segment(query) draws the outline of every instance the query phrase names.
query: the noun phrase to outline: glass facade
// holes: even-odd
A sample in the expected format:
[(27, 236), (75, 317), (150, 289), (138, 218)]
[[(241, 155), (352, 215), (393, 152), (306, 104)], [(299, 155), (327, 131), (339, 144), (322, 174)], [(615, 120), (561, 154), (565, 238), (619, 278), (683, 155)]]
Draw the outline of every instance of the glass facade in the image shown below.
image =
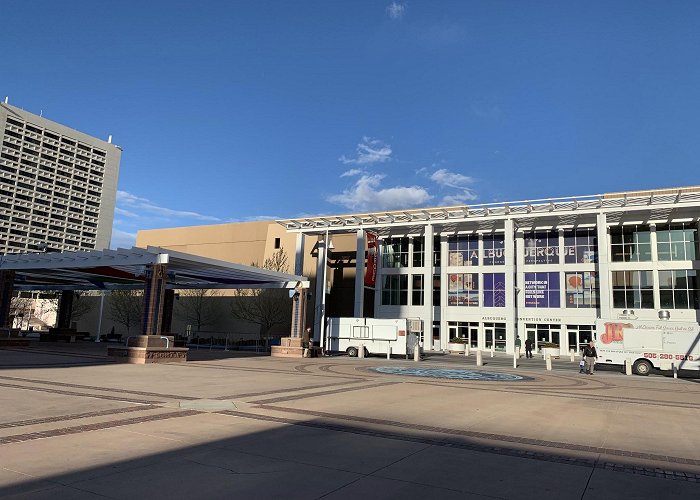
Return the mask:
[(659, 272), (660, 304), (662, 309), (700, 309), (697, 271), (693, 270), (665, 270)]
[(566, 308), (593, 308), (599, 306), (599, 295), (597, 279), (597, 272), (566, 272), (565, 274)]
[(459, 274), (448, 274), (448, 306), (454, 306), (479, 307), (479, 277), (478, 273), (461, 273)]
[(382, 268), (403, 268), (408, 267), (409, 257), (409, 240), (406, 236), (402, 238), (388, 238), (382, 241)]
[(611, 248), (611, 260), (614, 262), (646, 262), (651, 261), (652, 257), (651, 248), (651, 232), (649, 226), (639, 225), (641, 226), (615, 226), (610, 228)]
[(595, 228), (586, 228), (582, 229), (573, 229), (564, 231), (564, 260), (566, 264), (577, 263), (593, 263), (597, 262), (598, 255), (597, 244), (597, 236)]
[(674, 261), (695, 260), (697, 253), (697, 224), (687, 223), (682, 224), (662, 225), (657, 226), (656, 234), (657, 240), (657, 251), (659, 261)]
[(483, 240), (483, 265), (487, 266), (496, 265), (505, 265), (505, 239), (503, 235), (484, 235)]
[(451, 237), (448, 240), (448, 258), (449, 266), (479, 266), (479, 243), (477, 235), (463, 235), (465, 236)]
[(559, 264), (559, 244), (558, 231), (551, 231), (539, 231), (529, 232), (524, 235), (525, 264)]
[(639, 308), (654, 308), (653, 291), (653, 280), (651, 271), (614, 271), (612, 274), (612, 289), (613, 307), (618, 308), (626, 308), (630, 309)]

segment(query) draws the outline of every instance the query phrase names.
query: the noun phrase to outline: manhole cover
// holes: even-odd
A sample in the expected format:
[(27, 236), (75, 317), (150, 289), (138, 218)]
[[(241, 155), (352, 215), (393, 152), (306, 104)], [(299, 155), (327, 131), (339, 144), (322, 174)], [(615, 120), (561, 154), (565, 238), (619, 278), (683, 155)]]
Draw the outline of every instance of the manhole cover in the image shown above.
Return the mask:
[(187, 409), (203, 411), (235, 410), (236, 406), (233, 401), (200, 399), (200, 400), (179, 401), (179, 407), (182, 409)]
[(518, 375), (507, 373), (488, 372), (480, 370), (458, 369), (424, 368), (381, 367), (370, 368), (370, 370), (385, 374), (436, 378), (485, 381), (514, 381), (531, 380), (530, 378)]

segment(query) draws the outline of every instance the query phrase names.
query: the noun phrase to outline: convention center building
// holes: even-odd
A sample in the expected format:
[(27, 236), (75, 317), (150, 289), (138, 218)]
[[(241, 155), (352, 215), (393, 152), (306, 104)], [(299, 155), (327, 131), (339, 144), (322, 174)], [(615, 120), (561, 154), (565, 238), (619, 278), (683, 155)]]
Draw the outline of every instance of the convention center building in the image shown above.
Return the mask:
[(516, 338), (533, 340), (538, 348), (543, 343), (557, 343), (563, 352), (578, 348), (594, 337), (596, 320), (626, 318), (694, 322), (700, 319), (699, 269), (700, 186), (487, 204), (310, 217), (272, 221), (139, 231), (137, 246), (154, 245), (249, 264), (283, 247), (294, 257), (293, 272), (313, 279), (308, 322), (314, 325), (314, 337), (320, 341), (326, 317), (409, 318), (423, 320), (422, 344), (425, 350), (445, 350), (451, 338), (459, 337), (476, 349), (513, 352)]

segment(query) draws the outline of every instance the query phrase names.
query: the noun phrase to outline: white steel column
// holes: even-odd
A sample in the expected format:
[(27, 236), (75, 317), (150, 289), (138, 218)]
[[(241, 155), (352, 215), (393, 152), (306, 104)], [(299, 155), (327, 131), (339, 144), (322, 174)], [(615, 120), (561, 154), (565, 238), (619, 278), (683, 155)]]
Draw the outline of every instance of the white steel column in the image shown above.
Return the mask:
[(611, 296), (612, 292), (611, 287), (610, 264), (610, 251), (609, 232), (605, 213), (601, 213), (597, 215), (597, 246), (598, 254), (597, 273), (599, 289), (600, 313), (600, 318), (611, 318), (612, 301)]
[(356, 273), (355, 280), (354, 303), (354, 317), (359, 318), (364, 316), (364, 297), (365, 293), (364, 286), (365, 260), (365, 248), (366, 244), (365, 233), (364, 229), (358, 229), (356, 235)]
[(426, 224), (424, 234), (424, 243), (423, 247), (424, 251), (424, 273), (423, 277), (424, 285), (424, 305), (425, 311), (423, 315), (423, 322), (424, 350), (433, 350), (433, 321), (434, 317), (433, 296), (433, 276), (434, 272), (433, 261), (433, 226), (430, 224)]
[(313, 333), (314, 341), (320, 341), (322, 334), (322, 330), (325, 323), (325, 305), (326, 299), (325, 295), (326, 287), (326, 271), (327, 265), (326, 248), (327, 242), (320, 238), (317, 245), (316, 291), (314, 317), (314, 329)]
[[(504, 247), (505, 269), (505, 293), (506, 301), (505, 306), (506, 328), (506, 351), (510, 353), (514, 351), (515, 338), (517, 334), (521, 336), (521, 342), (524, 342), (522, 336), (517, 329), (517, 323), (518, 313), (517, 305), (518, 294), (515, 285), (515, 274), (516, 270), (515, 257), (515, 238), (514, 223), (512, 219), (506, 219), (504, 222)], [(523, 288), (522, 281), (519, 286)], [(524, 295), (524, 291), (519, 292)]]
[(447, 317), (448, 303), (448, 277), (446, 272), (448, 265), (448, 247), (447, 236), (441, 234), (440, 239), (440, 261), (441, 265), (440, 280), (441, 311), (440, 338), (440, 344), (437, 348), (438, 350), (442, 350), (446, 349), (449, 338), (449, 334)]
[(652, 284), (654, 308), (657, 310), (661, 310), (660, 291), (660, 284), (658, 262), (659, 262), (658, 253), (656, 227), (657, 227), (655, 223), (651, 223), (650, 226), (651, 261), (654, 264), (652, 270)]
[(297, 276), (303, 276), (304, 249), (304, 234), (300, 232), (301, 233), (297, 233), (296, 240), (295, 261), (295, 265), (294, 269)]

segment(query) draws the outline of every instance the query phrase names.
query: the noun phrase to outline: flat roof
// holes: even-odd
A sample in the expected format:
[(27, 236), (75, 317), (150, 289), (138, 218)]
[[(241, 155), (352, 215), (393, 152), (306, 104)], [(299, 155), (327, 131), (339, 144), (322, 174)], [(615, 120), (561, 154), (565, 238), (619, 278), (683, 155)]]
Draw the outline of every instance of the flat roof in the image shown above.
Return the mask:
[(304, 277), (184, 253), (150, 246), (145, 249), (134, 247), (127, 249), (49, 253), (28, 253), (8, 254), (0, 256), (0, 270), (11, 270), (15, 272), (14, 290), (120, 290), (143, 289), (146, 279), (146, 266), (154, 264), (167, 264), (167, 288), (178, 289), (295, 288), (299, 286), (308, 289), (309, 281)]

